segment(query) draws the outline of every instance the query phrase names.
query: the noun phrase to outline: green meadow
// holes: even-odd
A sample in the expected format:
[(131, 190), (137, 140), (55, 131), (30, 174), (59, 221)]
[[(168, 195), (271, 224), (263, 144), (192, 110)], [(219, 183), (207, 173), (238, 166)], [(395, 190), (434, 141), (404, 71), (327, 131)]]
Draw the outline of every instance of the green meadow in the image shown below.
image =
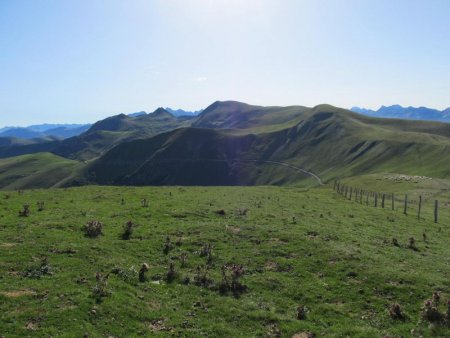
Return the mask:
[[(450, 332), (444, 324), (433, 323), (423, 318), (422, 304), (436, 292), (440, 293), (439, 311), (444, 315), (450, 291), (450, 215), (444, 207), (437, 225), (427, 213), (418, 221), (412, 205), (410, 214), (404, 215), (400, 206), (394, 211), (359, 204), (335, 193), (330, 186), (311, 189), (291, 187), (111, 187), (88, 186), (79, 188), (15, 191), (4, 191), (0, 196), (0, 336), (5, 337), (248, 337), (431, 337), (448, 337)], [(102, 222), (102, 236), (90, 237), (82, 230), (89, 221)], [(124, 239), (124, 227), (130, 220), (132, 224), (128, 239)], [(29, 205), (29, 215), (19, 216), (25, 205)], [(396, 303), (400, 311), (391, 314)], [(354, 184), (363, 183), (360, 177)]]

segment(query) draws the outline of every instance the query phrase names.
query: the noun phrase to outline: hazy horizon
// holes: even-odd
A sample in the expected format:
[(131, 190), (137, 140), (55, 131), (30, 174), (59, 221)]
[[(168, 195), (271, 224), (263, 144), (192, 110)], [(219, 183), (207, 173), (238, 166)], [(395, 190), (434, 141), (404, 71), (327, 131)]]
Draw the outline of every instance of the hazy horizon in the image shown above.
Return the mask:
[[(29, 124), (17, 125), (0, 125), (0, 129), (13, 127), (22, 128), (29, 127), (34, 125), (53, 124), (68, 124), (66, 125), (75, 124), (83, 125), (86, 124), (92, 124), (108, 117), (109, 117), (121, 114), (132, 115), (130, 114), (141, 112), (149, 113), (153, 113), (156, 109), (161, 108), (165, 109), (170, 108), (174, 110), (184, 110), (190, 112), (195, 112), (193, 110), (189, 110), (178, 107), (179, 108), (175, 108), (167, 106), (168, 107), (158, 107), (151, 111), (138, 110), (134, 112), (111, 112), (111, 113), (92, 121), (81, 121), (75, 122), (65, 121), (61, 122), (49, 121), (43, 121)], [(353, 106), (351, 107), (339, 107), (344, 108), (350, 110), (355, 107), (358, 108), (370, 109), (366, 107)], [(410, 106), (402, 106), (405, 108), (420, 108), (424, 106), (416, 106), (418, 107)], [(201, 111), (208, 107), (199, 108), (195, 111)], [(384, 105), (381, 105), (377, 108), (371, 109), (376, 111)], [(423, 107), (426, 108), (433, 109), (440, 110), (433, 107)], [(242, 102), (247, 104), (254, 105), (252, 103), (246, 102)], [(237, 101), (235, 100), (223, 100), (226, 101)], [(300, 104), (293, 106), (301, 106)], [(275, 106), (273, 105), (266, 105), (269, 106)], [(320, 103), (323, 104), (328, 104), (326, 103)], [(444, 109), (450, 108), (448, 107)]]
[(450, 61), (449, 27), (450, 5), (448, 1), (384, 1), (330, 0), (281, 1), (262, 0), (122, 1), (85, 1), (20, 1), (2, 0), (0, 7), (0, 126), (23, 126), (42, 123), (90, 123), (121, 112), (152, 111), (161, 106), (194, 111), (204, 108), (216, 100), (235, 100), (258, 105), (298, 105), (311, 106), (326, 103), (345, 108), (356, 106), (377, 110), (381, 105), (424, 106), (441, 110), (450, 106)]

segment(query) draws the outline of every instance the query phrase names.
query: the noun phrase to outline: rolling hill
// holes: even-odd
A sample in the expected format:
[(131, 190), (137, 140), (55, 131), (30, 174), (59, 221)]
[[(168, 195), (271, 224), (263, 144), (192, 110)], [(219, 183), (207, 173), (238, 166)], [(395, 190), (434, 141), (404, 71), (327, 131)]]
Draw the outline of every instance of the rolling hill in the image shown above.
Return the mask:
[(11, 154), (19, 150), (24, 153), (49, 152), (68, 159), (85, 161), (75, 175), (64, 181), (64, 185), (77, 185), (90, 183), (114, 185), (282, 185), (294, 184), (317, 185), (320, 181), (310, 175), (316, 174), (324, 181), (339, 178), (387, 172), (446, 178), (450, 177), (450, 128), (448, 124), (436, 122), (373, 118), (328, 105), (321, 105), (311, 108), (299, 106), (281, 107), (261, 107), (233, 101), (217, 101), (208, 107), (197, 117), (176, 117), (161, 108), (150, 114), (144, 114), (134, 117), (120, 114), (95, 123), (88, 131), (79, 136), (65, 140), (0, 148), (0, 155)]
[(68, 178), (75, 174), (78, 169), (83, 165), (78, 162), (59, 157), (49, 153), (39, 153), (37, 154), (26, 155), (4, 159), (0, 159), (0, 188), (6, 190), (56, 187), (62, 184)]
[[(283, 108), (281, 116), (276, 116), (275, 108), (263, 108), (259, 110), (254, 106), (232, 103), (233, 109), (227, 109), (231, 103), (213, 103), (213, 107), (207, 108), (193, 124), (194, 127), (175, 130), (149, 139), (123, 143), (107, 152), (87, 167), (87, 175), (99, 184), (154, 185), (177, 184), (182, 185), (221, 185), (292, 184), (307, 179), (311, 181), (310, 177), (296, 173), (282, 164), (292, 165), (314, 173), (326, 180), (335, 178), (359, 175), (363, 173), (394, 172), (442, 177), (450, 177), (450, 128), (443, 123), (370, 118), (328, 105), (322, 105), (312, 108)], [(198, 128), (198, 126), (209, 126), (212, 128)]]

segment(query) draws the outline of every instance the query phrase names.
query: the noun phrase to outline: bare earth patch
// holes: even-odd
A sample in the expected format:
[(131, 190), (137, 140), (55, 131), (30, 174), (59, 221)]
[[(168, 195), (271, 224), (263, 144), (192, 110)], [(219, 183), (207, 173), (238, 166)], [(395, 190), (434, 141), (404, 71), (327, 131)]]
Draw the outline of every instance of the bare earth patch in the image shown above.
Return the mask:
[(313, 333), (309, 332), (300, 332), (292, 336), (292, 338), (313, 338), (316, 336)]
[(229, 231), (234, 234), (237, 234), (241, 232), (241, 229), (239, 227), (229, 226), (227, 224), (226, 229), (228, 231)]
[(10, 243), (4, 242), (6, 243), (0, 243), (0, 247), (5, 248), (10, 248), (15, 246), (16, 245), (18, 244), (16, 243)]
[(172, 329), (172, 327), (168, 326), (165, 325), (164, 322), (166, 320), (162, 319), (158, 319), (151, 321), (148, 326), (150, 330), (154, 332), (165, 331), (171, 331)]
[(11, 298), (17, 298), (23, 296), (36, 295), (36, 292), (31, 290), (13, 290), (15, 291), (10, 291), (0, 292), (1, 295)]
[(265, 268), (266, 270), (271, 271), (277, 271), (278, 269), (278, 264), (276, 262), (270, 261), (266, 263)]

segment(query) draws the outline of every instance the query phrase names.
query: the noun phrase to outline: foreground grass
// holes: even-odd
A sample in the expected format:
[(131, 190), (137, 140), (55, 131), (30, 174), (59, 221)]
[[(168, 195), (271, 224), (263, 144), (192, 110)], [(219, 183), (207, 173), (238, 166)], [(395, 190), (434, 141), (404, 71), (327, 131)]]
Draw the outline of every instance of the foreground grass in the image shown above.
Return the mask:
[[(319, 336), (335, 337), (428, 336), (449, 336), (448, 328), (430, 327), (420, 319), (421, 305), (436, 291), (441, 291), (443, 300), (450, 298), (450, 231), (448, 214), (442, 213), (440, 224), (403, 215), (400, 211), (381, 210), (355, 203), (335, 194), (328, 188), (305, 190), (294, 188), (261, 187), (179, 188), (84, 187), (78, 188), (3, 193), (0, 204), (0, 334), (6, 337), (37, 336), (82, 336), (87, 333), (91, 337), (173, 336), (214, 337), (292, 336), (302, 332), (312, 332)], [(223, 295), (217, 290), (221, 280), (221, 267), (227, 263), (243, 264), (246, 272), (241, 281), (248, 289), (240, 295)], [(194, 282), (197, 266), (207, 267), (207, 259), (198, 254), (207, 242), (214, 248), (207, 275), (214, 282), (208, 286), (197, 286)], [(92, 290), (96, 284), (95, 272), (106, 274), (110, 271), (107, 297), (94, 298)], [(81, 229), (90, 219), (104, 222), (103, 237), (86, 238)], [(51, 272), (38, 278), (25, 277), (24, 272), (39, 268), (43, 257), (47, 257)], [(392, 303), (399, 303), (406, 316), (405, 320), (392, 320), (387, 312)], [(138, 225), (129, 240), (121, 239), (124, 224), (129, 220)], [(146, 282), (138, 282), (138, 271), (144, 262), (149, 265)], [(176, 277), (170, 284), (165, 279), (171, 262), (175, 263)], [(27, 217), (19, 217), (18, 212), (24, 204), (30, 204), (32, 213)], [(309, 310), (304, 320), (297, 320), (298, 306), (304, 306)], [(407, 245), (409, 237), (415, 237), (418, 251), (410, 249)], [(173, 245), (167, 253), (162, 252), (168, 235)], [(186, 266), (181, 268), (180, 257), (183, 252), (187, 254)], [(37, 201), (45, 201), (44, 211), (37, 211)], [(143, 198), (149, 201), (148, 208), (140, 205)], [(392, 238), (398, 239), (399, 247), (392, 245)]]

